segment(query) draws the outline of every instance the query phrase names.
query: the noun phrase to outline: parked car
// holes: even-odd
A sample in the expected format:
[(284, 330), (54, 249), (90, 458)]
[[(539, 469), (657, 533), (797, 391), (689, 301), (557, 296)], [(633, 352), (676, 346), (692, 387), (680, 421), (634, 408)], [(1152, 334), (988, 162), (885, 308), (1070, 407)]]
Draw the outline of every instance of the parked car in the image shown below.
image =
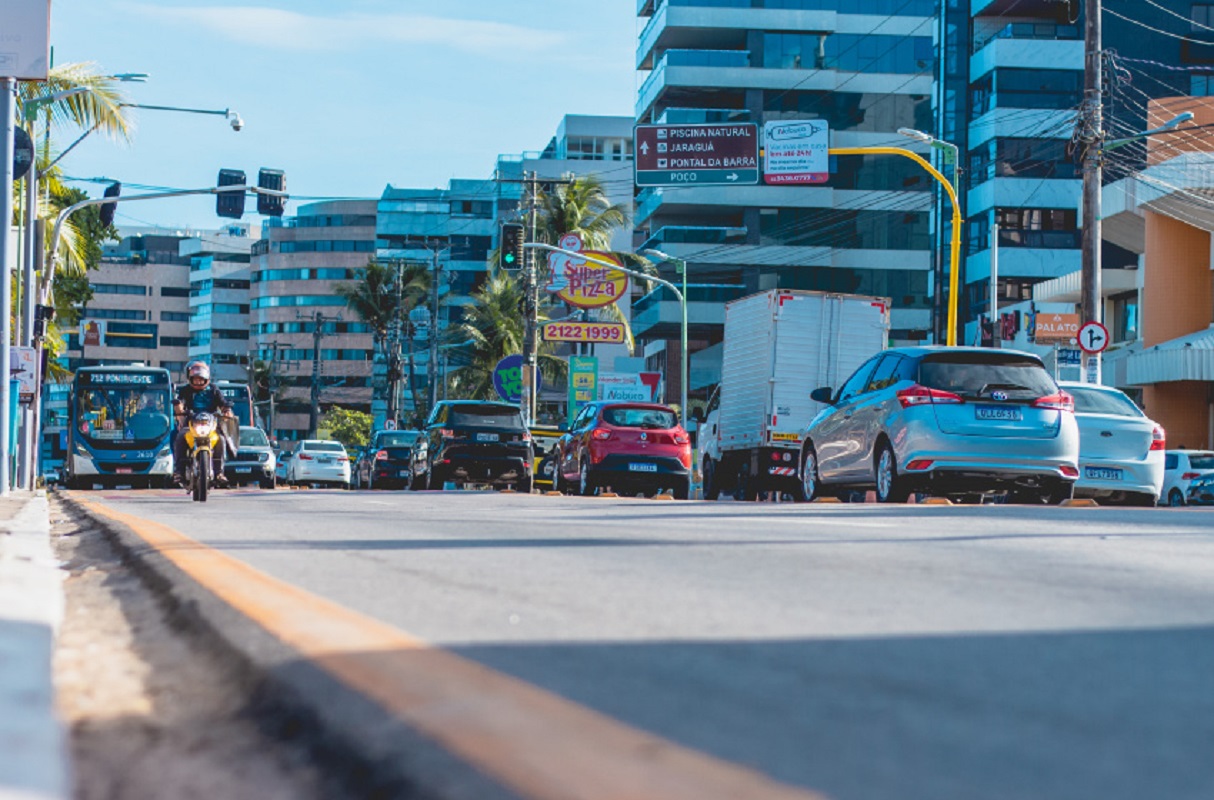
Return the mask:
[(1140, 506), (1154, 506), (1160, 498), (1164, 476), (1165, 452), (1165, 430), (1145, 415), (1129, 396), (1112, 387), (1074, 382), (1061, 382), (1060, 386), (1073, 397), (1080, 436), (1080, 474), (1075, 486), (1075, 495), (1096, 498), (1100, 501)]
[(1214, 451), (1165, 450), (1164, 471), (1164, 480), (1159, 502), (1174, 506), (1181, 506), (1185, 504), (1193, 482), (1200, 478), (1214, 476)]
[(460, 486), (471, 484), (489, 484), (501, 489), (512, 485), (517, 491), (529, 493), (533, 486), (533, 451), (530, 433), (517, 406), (498, 402), (461, 400), (457, 401), (442, 401), (436, 404), (427, 422), (425, 433), (428, 453), (426, 483), (430, 488), (442, 490), (448, 482)]
[(427, 446), (419, 430), (382, 430), (374, 432), (368, 445), (361, 453), (354, 467), (354, 483), (357, 488), (378, 489), (397, 488), (424, 489)]
[(555, 447), (564, 432), (561, 428), (554, 426), (543, 426), (535, 425), (530, 428), (534, 453), (533, 468), (533, 481), (537, 488), (551, 489), (553, 485), (553, 455)]
[(240, 426), (238, 431), (237, 452), (225, 460), (224, 472), (232, 485), (243, 485), (254, 482), (264, 489), (274, 489), (277, 481), (275, 474), (277, 462), (273, 447), (265, 433), (259, 428), (251, 426)]
[(913, 491), (948, 496), (1005, 493), (1009, 502), (1056, 503), (1070, 497), (1078, 475), (1079, 437), (1072, 397), (1058, 386), (1036, 355), (1013, 350), (966, 347), (923, 346), (888, 349), (862, 364), (838, 389), (823, 387), (811, 392), (812, 399), (827, 404), (805, 431), (800, 465), (804, 499), (872, 488), (880, 502), (904, 502)]
[(1207, 472), (1192, 480), (1189, 484), (1185, 500), (1188, 505), (1214, 505), (1214, 473)]
[(349, 458), (344, 446), (340, 442), (329, 440), (302, 440), (294, 450), (287, 469), (287, 483), (294, 485), (322, 484), (349, 488), (351, 476)]
[(293, 452), (293, 446), (281, 448), (275, 453), (276, 464), (275, 469), (275, 479), (276, 483), (287, 483), (287, 471)]
[(620, 493), (639, 493), (652, 497), (663, 489), (669, 489), (676, 499), (687, 499), (690, 493), (691, 463), (690, 437), (678, 422), (678, 415), (670, 408), (660, 404), (621, 402), (595, 402), (585, 406), (571, 424), (570, 431), (562, 436), (557, 446), (554, 480), (558, 490), (592, 496), (598, 488), (608, 486)]

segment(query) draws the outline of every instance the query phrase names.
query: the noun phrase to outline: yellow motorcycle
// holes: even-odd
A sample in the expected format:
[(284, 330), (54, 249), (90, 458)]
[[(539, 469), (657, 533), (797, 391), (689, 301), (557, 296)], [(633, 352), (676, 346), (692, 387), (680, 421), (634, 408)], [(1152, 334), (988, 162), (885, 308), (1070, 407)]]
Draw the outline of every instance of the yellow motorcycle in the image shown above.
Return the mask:
[(220, 425), (232, 422), (231, 418), (222, 418), (210, 413), (202, 412), (189, 417), (184, 435), (186, 450), (186, 459), (183, 467), (186, 487), (190, 492), (194, 501), (203, 502), (207, 500), (209, 490), (215, 486), (217, 477), (214, 473), (213, 458), (217, 448), (226, 446), (225, 436), (221, 433)]

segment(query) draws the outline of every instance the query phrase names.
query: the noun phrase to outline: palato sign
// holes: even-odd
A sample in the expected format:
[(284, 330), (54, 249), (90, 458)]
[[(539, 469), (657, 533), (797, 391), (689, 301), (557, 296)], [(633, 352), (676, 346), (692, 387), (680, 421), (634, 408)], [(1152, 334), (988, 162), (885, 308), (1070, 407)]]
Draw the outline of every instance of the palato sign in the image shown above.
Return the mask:
[[(562, 286), (556, 295), (570, 305), (581, 308), (594, 308), (610, 305), (625, 295), (629, 286), (629, 279), (626, 273), (590, 261), (570, 258), (563, 266), (563, 275), (554, 276), (553, 284)], [(583, 255), (622, 266), (622, 262), (613, 254), (596, 251), (585, 251)]]

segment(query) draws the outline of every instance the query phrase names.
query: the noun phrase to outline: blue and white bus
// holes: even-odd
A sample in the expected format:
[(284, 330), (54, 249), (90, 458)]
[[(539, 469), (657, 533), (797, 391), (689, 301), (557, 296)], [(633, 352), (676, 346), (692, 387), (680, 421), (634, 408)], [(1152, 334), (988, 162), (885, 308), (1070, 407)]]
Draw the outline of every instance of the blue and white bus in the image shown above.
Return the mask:
[(172, 487), (173, 388), (167, 369), (138, 366), (93, 366), (79, 368), (74, 376), (68, 400), (67, 448), (62, 477), (67, 488), (90, 488), (95, 484), (106, 486), (124, 485), (158, 487)]
[(258, 422), (255, 413), (252, 394), (248, 384), (229, 381), (218, 380), (214, 383), (226, 400), (232, 407), (233, 412), (239, 421), (239, 426), (257, 426)]

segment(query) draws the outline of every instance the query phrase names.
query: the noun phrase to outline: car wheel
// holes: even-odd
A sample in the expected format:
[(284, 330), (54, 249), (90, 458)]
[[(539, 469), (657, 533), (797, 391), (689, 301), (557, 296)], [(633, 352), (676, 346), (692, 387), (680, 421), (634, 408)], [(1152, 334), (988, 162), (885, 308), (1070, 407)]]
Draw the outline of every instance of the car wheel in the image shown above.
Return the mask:
[(690, 475), (686, 480), (682, 480), (677, 483), (673, 490), (673, 497), (677, 500), (688, 500), (690, 497), (690, 489), (691, 479)]
[(594, 482), (589, 473), (589, 467), (585, 459), (582, 459), (579, 471), (579, 491), (582, 496), (592, 496), (595, 492), (595, 487)]
[(276, 478), (272, 476), (270, 478), (262, 479), (258, 482), (260, 488), (266, 490), (271, 490), (276, 488)]
[(552, 481), (552, 490), (563, 494), (566, 493), (562, 477), (559, 460), (554, 459)]
[(1173, 488), (1169, 493), (1167, 497), (1167, 505), (1173, 507), (1181, 507), (1186, 505), (1185, 499), (1183, 493), (1177, 488)]
[(714, 462), (710, 457), (706, 457), (703, 462), (701, 471), (702, 481), (702, 495), (704, 500), (714, 501), (718, 499), (720, 494), (720, 489), (716, 477), (716, 467)]
[(819, 482), (816, 452), (812, 446), (807, 446), (803, 454), (801, 468), (801, 479), (798, 490), (794, 495), (795, 502), (811, 502), (818, 494), (819, 488)]
[(1135, 492), (1126, 494), (1124, 501), (1126, 505), (1134, 507), (1154, 507), (1157, 503), (1157, 499), (1153, 494), (1147, 493), (1139, 493)]
[(515, 486), (516, 491), (520, 493), (529, 494), (532, 492), (533, 484), (532, 478), (528, 477), (518, 481)]
[(418, 473), (413, 473), (410, 478), (409, 489), (415, 491), (420, 491), (428, 489), (428, 473), (416, 474)]
[(877, 501), (883, 503), (905, 503), (909, 495), (909, 491), (906, 487), (904, 479), (899, 475), (895, 454), (889, 443), (884, 441), (879, 445), (875, 459), (876, 473), (876, 489)]

